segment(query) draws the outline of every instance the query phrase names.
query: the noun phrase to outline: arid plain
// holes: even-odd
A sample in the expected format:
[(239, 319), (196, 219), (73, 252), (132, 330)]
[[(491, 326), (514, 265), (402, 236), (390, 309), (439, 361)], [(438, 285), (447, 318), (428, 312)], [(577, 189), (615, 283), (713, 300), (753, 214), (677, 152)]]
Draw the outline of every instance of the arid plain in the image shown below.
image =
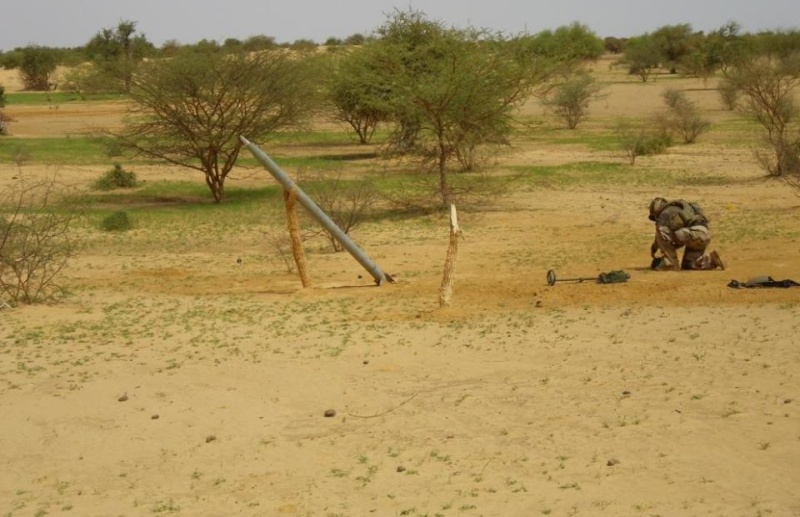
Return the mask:
[[(762, 275), (800, 280), (800, 197), (782, 182), (766, 179), (753, 154), (760, 142), (756, 126), (720, 105), (713, 81), (660, 76), (645, 85), (611, 67), (609, 56), (594, 67), (607, 89), (577, 132), (561, 131), (533, 100), (522, 115), (535, 122), (491, 168), (492, 175), (530, 166), (552, 166), (553, 172), (482, 208), (460, 211), (461, 240), (452, 308), (437, 308), (449, 232), (447, 214), (383, 220), (358, 227), (352, 237), (398, 283), (376, 286), (349, 254), (328, 252), (322, 241), (311, 241), (307, 254), (315, 287), (305, 290), (273, 252), (264, 235), (271, 214), (241, 214), (244, 220), (195, 225), (182, 211), (119, 235), (86, 229), (87, 248), (65, 273), (71, 295), (57, 303), (0, 310), (0, 515), (367, 516), (800, 516), (800, 289), (730, 289), (727, 282)], [(653, 272), (648, 269), (652, 227), (647, 218), (648, 201), (655, 196), (698, 200), (711, 218), (714, 243), (728, 269), (708, 272)], [(676, 146), (663, 155), (639, 158), (633, 167), (616, 150), (600, 150), (586, 143), (622, 118), (646, 117), (662, 109), (661, 93), (669, 86), (683, 90), (713, 124), (696, 144)], [(124, 104), (90, 103), (7, 107), (13, 138), (77, 138), (92, 127), (120, 124)], [(64, 166), (33, 161), (24, 165), (0, 163), (0, 188), (6, 188), (20, 176), (53, 176), (76, 188), (87, 188), (109, 165)], [(546, 284), (545, 273), (552, 268), (561, 278), (588, 277), (619, 268), (632, 274), (628, 283), (603, 285), (592, 282)], [(198, 174), (166, 166), (130, 166), (146, 182), (178, 178), (202, 183)], [(265, 148), (273, 155), (364, 152), (356, 144), (322, 148), (299, 147)], [(233, 186), (262, 186), (275, 182), (264, 170), (235, 173)], [(3, 70), (0, 80), (11, 93), (19, 88), (13, 73)]]

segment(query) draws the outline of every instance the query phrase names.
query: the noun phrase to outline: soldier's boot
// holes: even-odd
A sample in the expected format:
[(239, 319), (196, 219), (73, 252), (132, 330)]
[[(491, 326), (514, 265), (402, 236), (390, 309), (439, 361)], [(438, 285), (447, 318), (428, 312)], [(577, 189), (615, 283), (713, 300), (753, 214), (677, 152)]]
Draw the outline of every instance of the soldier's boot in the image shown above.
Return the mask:
[(725, 266), (719, 254), (716, 250), (715, 250), (710, 253), (711, 263), (714, 267), (714, 268), (718, 268), (722, 270), (725, 270)]

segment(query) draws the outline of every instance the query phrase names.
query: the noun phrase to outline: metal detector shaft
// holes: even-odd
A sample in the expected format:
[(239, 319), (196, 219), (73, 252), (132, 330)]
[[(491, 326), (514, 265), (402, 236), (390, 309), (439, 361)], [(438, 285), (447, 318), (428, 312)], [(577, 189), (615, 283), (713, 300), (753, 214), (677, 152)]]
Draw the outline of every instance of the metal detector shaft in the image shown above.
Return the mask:
[(557, 282), (582, 282), (592, 280), (598, 280), (598, 277), (585, 277), (575, 278), (561, 279), (557, 279), (556, 274), (554, 270), (549, 270), (547, 274), (547, 282), (549, 286), (553, 286)]

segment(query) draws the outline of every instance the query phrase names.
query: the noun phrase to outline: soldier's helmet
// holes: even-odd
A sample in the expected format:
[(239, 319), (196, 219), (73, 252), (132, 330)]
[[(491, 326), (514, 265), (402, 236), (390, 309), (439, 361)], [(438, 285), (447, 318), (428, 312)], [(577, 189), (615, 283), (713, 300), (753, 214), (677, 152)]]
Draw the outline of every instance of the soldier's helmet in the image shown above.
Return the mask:
[(649, 206), (649, 218), (651, 221), (655, 221), (660, 213), (663, 209), (668, 203), (667, 199), (660, 197), (655, 197), (651, 202)]

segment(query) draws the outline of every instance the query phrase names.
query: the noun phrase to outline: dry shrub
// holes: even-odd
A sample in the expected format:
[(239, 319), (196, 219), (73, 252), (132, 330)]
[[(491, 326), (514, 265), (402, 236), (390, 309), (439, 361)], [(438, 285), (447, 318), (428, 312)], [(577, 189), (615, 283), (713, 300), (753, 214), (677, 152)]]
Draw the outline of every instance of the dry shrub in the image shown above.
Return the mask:
[[(335, 173), (326, 175), (317, 176), (313, 181), (306, 181), (308, 177), (299, 179), (304, 184), (303, 189), (315, 203), (336, 225), (346, 236), (369, 217), (378, 199), (377, 192), (369, 181), (362, 179), (349, 180), (342, 177), (342, 173)], [(323, 226), (320, 231), (328, 240), (336, 253), (344, 250), (342, 244)]]
[(0, 197), (0, 292), (15, 303), (21, 302), (29, 304), (51, 300), (64, 291), (57, 280), (79, 249), (79, 241), (74, 234), (75, 227), (82, 214), (66, 203), (67, 194), (53, 178), (38, 182), (26, 183), (22, 179)]

